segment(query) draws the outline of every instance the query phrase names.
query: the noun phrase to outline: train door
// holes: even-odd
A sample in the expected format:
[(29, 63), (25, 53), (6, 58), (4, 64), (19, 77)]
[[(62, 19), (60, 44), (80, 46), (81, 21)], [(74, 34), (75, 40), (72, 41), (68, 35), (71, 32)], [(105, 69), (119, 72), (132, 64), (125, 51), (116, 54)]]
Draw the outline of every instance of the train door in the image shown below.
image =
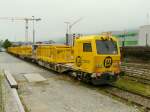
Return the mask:
[(94, 63), (93, 54), (93, 50), (95, 50), (91, 47), (93, 46), (91, 41), (87, 41), (89, 42), (83, 42), (83, 46), (82, 49), (83, 47), (82, 56), (82, 66), (85, 72), (92, 72), (93, 70), (93, 61)]
[(81, 41), (76, 44), (75, 51), (75, 55), (76, 59), (75, 57), (76, 65), (77, 67), (84, 72), (89, 72), (91, 73), (93, 69), (93, 61), (94, 63), (93, 56), (93, 52), (92, 43), (91, 41), (87, 41), (83, 40), (85, 41)]
[(74, 48), (75, 62), (76, 66), (80, 68), (82, 64), (81, 60), (82, 54), (82, 43), (80, 42), (76, 42), (75, 46), (74, 47)]

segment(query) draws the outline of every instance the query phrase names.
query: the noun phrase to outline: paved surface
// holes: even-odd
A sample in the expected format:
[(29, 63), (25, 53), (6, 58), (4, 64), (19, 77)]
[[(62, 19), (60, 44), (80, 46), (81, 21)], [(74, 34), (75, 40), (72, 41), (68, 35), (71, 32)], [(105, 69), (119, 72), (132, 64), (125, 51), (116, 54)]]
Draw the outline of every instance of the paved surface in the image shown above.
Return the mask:
[[(113, 99), (100, 93), (93, 89), (78, 84), (78, 82), (74, 83), (68, 79), (71, 79), (66, 76), (58, 75), (57, 74), (53, 72), (49, 71), (45, 69), (41, 69), (40, 67), (34, 65), (13, 57), (5, 53), (0, 53), (0, 68), (9, 70), (14, 76), (19, 84), (19, 90), (18, 90), (23, 102), (28, 110), (28, 111), (35, 112), (138, 112), (138, 110), (134, 107), (129, 106)], [(32, 73), (37, 73), (44, 77), (47, 80), (43, 82), (28, 82), (24, 76), (24, 74), (29, 74)]]
[(46, 79), (39, 74), (37, 73), (33, 73), (29, 74), (24, 74), (24, 76), (28, 81), (29, 82), (39, 82), (46, 81)]

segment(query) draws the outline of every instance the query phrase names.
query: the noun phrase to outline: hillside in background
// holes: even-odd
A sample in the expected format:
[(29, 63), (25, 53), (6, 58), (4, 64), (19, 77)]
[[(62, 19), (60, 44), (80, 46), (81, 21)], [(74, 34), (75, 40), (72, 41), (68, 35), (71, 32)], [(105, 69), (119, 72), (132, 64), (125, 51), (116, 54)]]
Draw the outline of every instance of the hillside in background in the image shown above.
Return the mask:
[(61, 38), (52, 39), (57, 43), (59, 43), (64, 44), (65, 42), (65, 37), (59, 37)]

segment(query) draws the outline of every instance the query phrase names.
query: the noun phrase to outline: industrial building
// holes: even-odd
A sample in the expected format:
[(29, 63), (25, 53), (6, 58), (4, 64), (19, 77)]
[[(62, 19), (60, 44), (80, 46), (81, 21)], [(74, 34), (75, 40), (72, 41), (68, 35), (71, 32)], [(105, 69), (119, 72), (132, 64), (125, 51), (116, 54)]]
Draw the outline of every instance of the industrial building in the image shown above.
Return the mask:
[[(113, 36), (118, 37), (120, 46), (150, 46), (150, 25), (142, 25), (144, 26), (140, 26), (138, 30), (134, 30), (118, 31), (109, 31), (111, 32)], [(78, 37), (81, 35), (74, 34), (70, 35), (72, 34), (68, 35), (68, 38), (67, 39), (69, 40), (65, 40), (68, 42), (68, 45), (73, 45), (73, 39), (74, 37)], [(82, 34), (85, 35), (89, 35), (87, 34)]]
[(116, 36), (117, 38), (118, 36), (120, 46), (137, 46), (138, 44), (138, 31), (134, 30), (136, 31), (112, 31), (112, 35)]
[(150, 46), (150, 25), (142, 25), (144, 26), (139, 26), (141, 27), (137, 30), (133, 31), (125, 31), (127, 32), (123, 31), (113, 31), (112, 33), (113, 35), (118, 37), (119, 38), (120, 46), (123, 46), (124, 43), (124, 46)]

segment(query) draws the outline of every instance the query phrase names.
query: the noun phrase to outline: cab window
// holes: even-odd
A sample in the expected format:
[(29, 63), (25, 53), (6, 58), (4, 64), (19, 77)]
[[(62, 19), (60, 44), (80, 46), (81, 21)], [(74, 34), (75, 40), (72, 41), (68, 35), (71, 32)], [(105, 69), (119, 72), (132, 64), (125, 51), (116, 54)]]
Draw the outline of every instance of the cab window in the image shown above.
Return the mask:
[(83, 43), (83, 52), (92, 52), (92, 47), (91, 43)]
[(107, 40), (102, 41), (104, 40), (96, 40), (97, 54), (117, 54), (118, 52), (117, 47), (117, 43), (113, 41)]

